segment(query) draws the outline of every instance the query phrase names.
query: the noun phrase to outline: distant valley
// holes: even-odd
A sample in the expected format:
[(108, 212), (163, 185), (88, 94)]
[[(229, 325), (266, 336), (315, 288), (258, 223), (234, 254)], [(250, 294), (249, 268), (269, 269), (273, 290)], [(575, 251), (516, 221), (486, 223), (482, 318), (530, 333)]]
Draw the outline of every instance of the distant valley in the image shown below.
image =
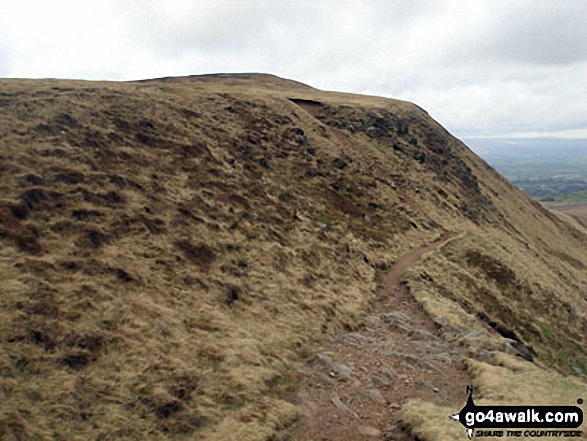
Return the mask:
[(531, 197), (541, 202), (576, 203), (587, 203), (587, 141), (583, 139), (471, 139), (464, 142), (469, 145), (486, 161), (493, 167)]

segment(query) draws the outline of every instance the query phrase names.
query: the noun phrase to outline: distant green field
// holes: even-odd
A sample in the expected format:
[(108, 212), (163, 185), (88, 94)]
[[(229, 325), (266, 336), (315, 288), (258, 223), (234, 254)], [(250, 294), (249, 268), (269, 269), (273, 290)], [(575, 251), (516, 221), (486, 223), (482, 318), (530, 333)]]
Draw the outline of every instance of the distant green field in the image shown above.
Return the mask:
[(525, 192), (530, 196), (537, 200), (545, 202), (587, 202), (587, 180), (579, 181), (581, 180), (547, 179), (542, 179), (538, 180), (511, 180), (514, 184)]
[(547, 139), (472, 139), (464, 141), (487, 162), (498, 171), (530, 196), (537, 200), (547, 202), (587, 202), (587, 140), (583, 139), (571, 140)]

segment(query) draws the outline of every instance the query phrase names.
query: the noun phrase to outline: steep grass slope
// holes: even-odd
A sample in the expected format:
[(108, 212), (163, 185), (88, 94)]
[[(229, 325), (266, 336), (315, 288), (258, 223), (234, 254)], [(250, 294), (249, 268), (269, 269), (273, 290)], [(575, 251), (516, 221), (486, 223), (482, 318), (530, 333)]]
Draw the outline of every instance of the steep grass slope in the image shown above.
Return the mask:
[(387, 268), (401, 254), (450, 232), (460, 235), (411, 274), (410, 287), (422, 302), (437, 300), (428, 310), (449, 333), (465, 331), (454, 317), (468, 317), (494, 337), (472, 346), (472, 357), (482, 346), (495, 350), (494, 338), (508, 337), (516, 352), (565, 373), (586, 373), (587, 234), (549, 213), (513, 187), (415, 105), (387, 99), (325, 92), (272, 76), (240, 74), (165, 79), (126, 83), (43, 80), (0, 80), (0, 373), (0, 434), (19, 439), (282, 439), (299, 414), (288, 398), (295, 389), (294, 363), (309, 352), (324, 334), (359, 326), (375, 295), (374, 270)]

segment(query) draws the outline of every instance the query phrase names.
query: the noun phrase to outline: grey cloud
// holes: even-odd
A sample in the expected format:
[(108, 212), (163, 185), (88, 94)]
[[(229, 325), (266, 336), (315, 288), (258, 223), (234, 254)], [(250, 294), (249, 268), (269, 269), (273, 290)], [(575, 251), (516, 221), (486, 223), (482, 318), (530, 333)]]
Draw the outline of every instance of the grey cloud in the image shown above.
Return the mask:
[(377, 51), (393, 51), (399, 47), (402, 32), (408, 33), (412, 20), (421, 20), (439, 10), (440, 1), (436, 0), (426, 0), (410, 2), (392, 2), (380, 0), (369, 2), (353, 0), (317, 2), (313, 1), (279, 2), (268, 0), (245, 2), (238, 0), (218, 0), (214, 2), (194, 2), (179, 18), (165, 13), (166, 6), (155, 0), (143, 2), (134, 0), (116, 5), (128, 26), (128, 38), (146, 49), (167, 57), (173, 57), (188, 53), (212, 56), (249, 51), (252, 57), (277, 59), (288, 56), (306, 57), (310, 65), (318, 60), (328, 68), (334, 64), (340, 65), (355, 61), (362, 65), (366, 57)]
[(584, 22), (587, 15), (587, 2), (561, 0), (563, 1), (498, 1), (493, 3), (495, 7), (488, 20), (470, 34), (462, 36), (469, 40), (461, 43), (464, 49), (458, 52), (474, 59), (487, 58), (503, 62), (526, 63), (541, 65), (571, 64), (587, 60), (587, 27)]
[(299, 4), (291, 3), (283, 5), (267, 0), (248, 2), (229, 0), (210, 2), (195, 2), (179, 16), (165, 12), (168, 4), (153, 1), (124, 3), (118, 5), (129, 26), (129, 38), (152, 51), (167, 57), (180, 55), (191, 52), (210, 54), (249, 50), (255, 46), (264, 46), (271, 43), (272, 37), (271, 33), (273, 28), (280, 27), (291, 29), (301, 24), (309, 27), (323, 16), (319, 8), (314, 4), (303, 7)]

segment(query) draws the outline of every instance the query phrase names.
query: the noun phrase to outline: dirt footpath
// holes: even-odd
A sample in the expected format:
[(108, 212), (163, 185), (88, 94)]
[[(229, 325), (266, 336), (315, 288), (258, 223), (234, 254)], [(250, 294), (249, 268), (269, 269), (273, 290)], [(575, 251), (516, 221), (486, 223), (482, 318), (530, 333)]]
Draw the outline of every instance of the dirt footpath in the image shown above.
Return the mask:
[(321, 352), (309, 359), (299, 374), (302, 378), (297, 400), (305, 411), (305, 416), (299, 423), (294, 439), (323, 441), (392, 440), (409, 440), (414, 439), (402, 429), (401, 409), (407, 400), (418, 398), (444, 404), (463, 404), (463, 393), (468, 379), (464, 364), (459, 361), (462, 349), (452, 347), (441, 338), (437, 328), (400, 282), (403, 274), (425, 253), (445, 243), (447, 239), (443, 238), (430, 245), (406, 253), (387, 273), (380, 276), (378, 282), (378, 299), (373, 312), (365, 318), (365, 327), (356, 332), (342, 332), (336, 338), (326, 342)]

